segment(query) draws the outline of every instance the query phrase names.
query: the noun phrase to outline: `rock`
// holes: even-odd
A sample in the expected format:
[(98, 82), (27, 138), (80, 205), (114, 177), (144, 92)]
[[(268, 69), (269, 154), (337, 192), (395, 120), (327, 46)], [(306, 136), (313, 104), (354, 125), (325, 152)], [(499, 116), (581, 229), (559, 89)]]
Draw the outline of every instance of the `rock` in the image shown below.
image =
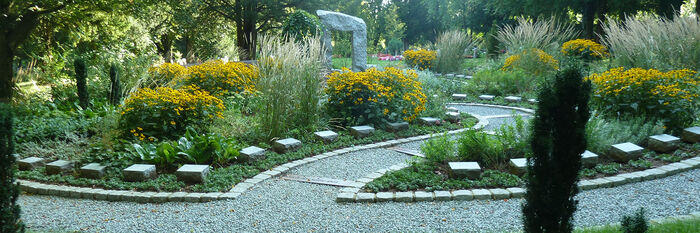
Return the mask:
[(660, 134), (662, 135), (658, 135), (650, 136), (648, 142), (648, 148), (657, 152), (661, 153), (665, 153), (673, 151), (677, 149), (681, 139), (667, 134)]
[(456, 74), (449, 73), (444, 76), (448, 78), (453, 78), (455, 75)]
[(590, 168), (595, 167), (598, 163), (598, 155), (587, 150), (580, 156), (582, 156), (581, 160), (582, 164), (583, 167)]
[(328, 67), (332, 67), (332, 55), (331, 30), (344, 31), (352, 31), (352, 71), (364, 71), (367, 66), (367, 31), (365, 22), (360, 18), (336, 12), (317, 10), (316, 12), (324, 26), (323, 30), (322, 43), (326, 49), (326, 63)]
[(288, 152), (294, 151), (302, 146), (302, 142), (296, 139), (292, 138), (285, 138), (287, 139), (276, 140), (273, 144), (273, 149), (278, 153), (282, 154)]
[(484, 200), (491, 199), (492, 197), (492, 195), (490, 191), (486, 189), (474, 189), (472, 191), (475, 200)]
[(19, 170), (27, 171), (28, 170), (33, 170), (40, 167), (43, 167), (45, 163), (44, 159), (36, 157), (31, 157), (23, 159), (17, 161)]
[(447, 110), (449, 112), (459, 112), (459, 110), (457, 108), (453, 107), (448, 107)]
[(431, 192), (419, 191), (415, 191), (414, 194), (414, 199), (416, 202), (423, 201), (433, 201), (433, 193)]
[(80, 171), (80, 176), (84, 178), (95, 179), (100, 179), (104, 176), (105, 170), (106, 167), (101, 165), (98, 163), (90, 163), (80, 168), (79, 173)]
[(124, 181), (136, 182), (143, 181), (156, 178), (157, 174), (155, 165), (147, 164), (135, 164), (123, 170)]
[(434, 191), (435, 200), (438, 201), (450, 201), (452, 198), (452, 194), (448, 191)]
[(59, 160), (46, 164), (46, 168), (45, 171), (47, 175), (53, 175), (71, 171), (72, 170), (74, 166), (74, 162), (70, 161), (62, 160)]
[(395, 195), (395, 200), (398, 202), (412, 202), (414, 197), (413, 192), (396, 192)]
[(376, 198), (377, 202), (382, 202), (393, 201), (394, 199), (394, 193), (392, 192), (380, 192), (376, 194)]
[(527, 170), (527, 159), (525, 158), (517, 158), (513, 159), (510, 159), (509, 164), (511, 173), (516, 175), (521, 176), (525, 174)]
[(176, 171), (175, 174), (178, 181), (182, 181), (188, 184), (195, 184), (204, 183), (205, 179), (209, 172), (210, 168), (208, 165), (199, 165), (185, 164)]
[(376, 200), (376, 194), (374, 193), (358, 193), (357, 196), (356, 201), (359, 202), (369, 203), (377, 201)]
[(472, 200), (474, 197), (472, 191), (468, 190), (455, 190), (457, 191), (453, 191), (452, 193), (454, 197), (452, 198), (455, 200)]
[(455, 175), (459, 177), (465, 177), (472, 180), (475, 180), (479, 178), (481, 173), (481, 169), (478, 163), (476, 162), (449, 162), (448, 164), (452, 172)]
[(446, 112), (445, 114), (446, 120), (452, 123), (456, 123), (460, 121), (461, 117), (460, 113), (456, 112)]
[(490, 193), (491, 192), (493, 200), (494, 199), (506, 199), (510, 198), (510, 192), (504, 189), (489, 189)]
[(681, 135), (682, 140), (689, 143), (695, 143), (700, 142), (700, 127), (699, 127), (695, 126), (697, 127), (692, 127), (684, 129)]
[(466, 78), (465, 79), (469, 80), (473, 79), (473, 76), (468, 75), (464, 77)]
[(316, 132), (314, 134), (315, 138), (326, 143), (330, 143), (334, 141), (338, 138), (338, 134), (332, 131), (328, 130), (324, 131)]
[(532, 104), (537, 104), (539, 101), (535, 99), (528, 99), (528, 102)]
[(261, 160), (266, 158), (265, 154), (266, 150), (255, 146), (251, 146), (243, 149), (239, 151), (239, 160), (246, 161), (250, 160), (254, 161)]
[(642, 154), (643, 148), (636, 145), (632, 143), (627, 142), (627, 143), (616, 144), (612, 146), (609, 153), (608, 153), (610, 157), (616, 161), (621, 162), (625, 162), (639, 158)]
[(481, 95), (477, 98), (484, 100), (492, 100), (496, 97), (493, 95)]
[(396, 132), (407, 129), (409, 128), (409, 124), (406, 122), (397, 122), (395, 123), (388, 123), (386, 129), (389, 132)]
[(520, 97), (512, 96), (508, 96), (504, 98), (506, 101), (511, 102), (518, 102), (522, 101), (522, 98)]
[(465, 100), (467, 97), (467, 95), (465, 94), (453, 94), (452, 96), (453, 100)]
[(356, 137), (357, 138), (363, 138), (368, 136), (372, 134), (375, 130), (373, 127), (367, 126), (353, 126), (355, 127), (350, 127), (350, 134)]
[(455, 77), (461, 79), (465, 78), (465, 75), (460, 75), (462, 74), (458, 75), (455, 75)]
[(440, 124), (440, 120), (436, 118), (428, 117), (422, 117), (418, 119), (419, 123), (423, 124), (424, 125), (432, 126), (434, 125), (438, 125)]

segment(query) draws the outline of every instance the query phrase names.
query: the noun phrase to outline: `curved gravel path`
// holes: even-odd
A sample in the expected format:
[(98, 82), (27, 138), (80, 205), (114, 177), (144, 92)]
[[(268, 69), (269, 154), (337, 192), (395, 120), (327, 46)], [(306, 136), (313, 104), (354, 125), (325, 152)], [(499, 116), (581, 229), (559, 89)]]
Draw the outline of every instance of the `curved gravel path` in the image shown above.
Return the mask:
[[(462, 231), (475, 232), (498, 232), (519, 230), (521, 226), (520, 199), (493, 201), (461, 201), (402, 203), (395, 202), (364, 204), (360, 203), (338, 204), (334, 199), (341, 188), (276, 179), (269, 179), (255, 186), (235, 200), (219, 201), (204, 203), (179, 203), (145, 204), (126, 202), (112, 202), (44, 196), (22, 195), (19, 202), (22, 207), (22, 219), (34, 230), (86, 231), (93, 232), (307, 232), (315, 231), (332, 232)], [(618, 221), (623, 214), (628, 214), (643, 206), (650, 218), (682, 215), (700, 211), (700, 168), (666, 178), (583, 192), (578, 195), (579, 207), (575, 217), (575, 226), (601, 225)], [(289, 174), (345, 179), (355, 179), (372, 172), (406, 160), (410, 157), (387, 149), (373, 149), (349, 153), (309, 163), (288, 171)], [(472, 108), (473, 113), (486, 116), (505, 114), (496, 110), (486, 110), (478, 112)], [(418, 150), (422, 142), (411, 142), (400, 147)]]

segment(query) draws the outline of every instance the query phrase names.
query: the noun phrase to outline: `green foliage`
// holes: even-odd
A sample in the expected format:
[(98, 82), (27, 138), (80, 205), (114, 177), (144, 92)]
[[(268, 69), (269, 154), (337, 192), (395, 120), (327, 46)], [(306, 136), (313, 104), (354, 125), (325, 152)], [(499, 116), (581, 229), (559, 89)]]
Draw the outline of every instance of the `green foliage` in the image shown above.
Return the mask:
[(110, 67), (110, 71), (109, 72), (111, 88), (110, 89), (109, 102), (114, 105), (118, 105), (121, 101), (121, 82), (120, 84), (118, 69), (116, 64), (112, 64)]
[(10, 105), (0, 101), (0, 232), (24, 232), (24, 225), (20, 218), (20, 208), (17, 202), (18, 196), (20, 192), (19, 185), (15, 183), (15, 167), (16, 159), (14, 155), (13, 111)]
[(399, 39), (395, 38), (393, 38), (388, 42), (387, 47), (387, 52), (390, 54), (394, 55), (398, 55), (402, 53), (403, 50), (404, 52), (404, 46), (403, 42)]
[(509, 158), (503, 153), (503, 145), (495, 138), (483, 132), (470, 129), (461, 134), (458, 140), (458, 155), (461, 161), (475, 161), (487, 168), (493, 168), (500, 164), (504, 164)]
[(643, 233), (647, 232), (649, 227), (644, 213), (644, 209), (640, 208), (633, 216), (623, 216), (621, 223), (621, 228), (624, 233)]
[(586, 139), (585, 128), (590, 115), (588, 104), (591, 88), (590, 82), (585, 82), (580, 71), (576, 66), (565, 69), (557, 74), (550, 83), (546, 83), (541, 89), (538, 97), (539, 103), (533, 123), (533, 134), (531, 140), (531, 146), (533, 154), (528, 163), (527, 190), (525, 197), (526, 201), (522, 206), (524, 227), (525, 232), (571, 232), (573, 228), (572, 218), (575, 211), (577, 202), (573, 198), (578, 192), (577, 184), (581, 167), (581, 154), (586, 150)]
[(630, 142), (639, 145), (645, 145), (648, 137), (653, 135), (657, 135), (663, 133), (664, 129), (661, 122), (650, 121), (645, 118), (640, 117), (613, 119), (603, 117), (595, 114), (597, 116), (591, 118), (586, 126), (586, 137), (588, 141), (588, 150), (600, 155), (606, 154), (610, 146), (623, 142)]
[(521, 115), (515, 115), (515, 112), (513, 112), (515, 124), (502, 124), (500, 128), (496, 131), (496, 138), (502, 146), (502, 152), (506, 158), (530, 157), (531, 152), (529, 143), (530, 139), (528, 128), (530, 128), (526, 124)]
[(438, 37), (435, 44), (436, 50), (438, 50), (437, 56), (434, 62), (435, 71), (442, 73), (461, 72), (461, 70), (464, 59), (465, 50), (469, 49), (470, 50), (477, 42), (473, 40), (471, 36), (464, 32), (459, 30), (452, 30), (443, 33)]
[(613, 175), (619, 173), (619, 171), (622, 167), (622, 165), (617, 163), (609, 163), (607, 164), (599, 164), (594, 167), (595, 171), (608, 175)]
[(652, 162), (644, 159), (639, 159), (637, 160), (632, 160), (628, 162), (628, 166), (629, 165), (632, 167), (639, 169), (648, 169), (652, 167)]
[(322, 26), (318, 17), (307, 12), (303, 10), (297, 10), (288, 16), (286, 20), (282, 26), (282, 34), (290, 38), (294, 38), (297, 42), (298, 41), (308, 38), (311, 38), (322, 32)]
[(502, 44), (509, 54), (516, 54), (531, 49), (539, 49), (548, 53), (552, 53), (558, 51), (561, 45), (565, 42), (576, 37), (578, 33), (572, 25), (563, 24), (558, 22), (554, 18), (542, 19), (536, 21), (521, 17), (516, 26), (510, 25), (503, 26), (495, 35), (496, 39)]
[(77, 88), (78, 98), (81, 106), (84, 110), (89, 107), (89, 96), (87, 86), (87, 72), (85, 62), (83, 59), (76, 59), (74, 62), (75, 76)]
[(476, 72), (472, 81), (466, 85), (471, 95), (480, 95), (486, 93), (499, 96), (508, 96), (510, 95), (521, 96), (526, 93), (533, 93), (542, 81), (543, 80), (519, 70), (510, 71), (494, 70), (485, 70), (487, 69)]
[(448, 135), (443, 135), (438, 137), (431, 139), (425, 142), (425, 144), (421, 145), (421, 150), (425, 155), (427, 160), (433, 163), (446, 165), (450, 160), (454, 158), (455, 147), (454, 143)]

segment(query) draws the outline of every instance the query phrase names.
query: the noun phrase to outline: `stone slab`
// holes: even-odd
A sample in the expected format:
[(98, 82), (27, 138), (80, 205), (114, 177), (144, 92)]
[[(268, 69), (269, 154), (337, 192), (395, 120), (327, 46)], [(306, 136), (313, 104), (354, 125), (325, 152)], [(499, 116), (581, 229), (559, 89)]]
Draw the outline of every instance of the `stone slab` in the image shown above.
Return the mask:
[(375, 130), (373, 127), (364, 125), (366, 126), (356, 126), (350, 127), (350, 134), (357, 138), (363, 138), (368, 136), (372, 134)]
[(509, 170), (511, 173), (516, 175), (521, 176), (525, 174), (527, 170), (527, 159), (525, 158), (513, 158), (515, 159), (510, 159), (509, 164), (510, 169)]
[(448, 191), (434, 191), (435, 200), (438, 201), (448, 201), (452, 200), (452, 193)]
[(316, 139), (325, 143), (329, 143), (333, 142), (338, 139), (338, 135), (336, 132), (328, 130), (324, 131), (315, 132), (314, 135), (314, 136)]
[(393, 201), (394, 199), (395, 194), (392, 192), (380, 192), (376, 194), (376, 201), (378, 202), (382, 202)]
[(641, 157), (643, 152), (644, 148), (641, 147), (632, 143), (627, 142), (623, 143), (612, 145), (608, 154), (614, 160), (620, 162), (625, 162), (637, 159)]
[(589, 168), (594, 167), (598, 164), (598, 159), (600, 157), (596, 154), (590, 151), (586, 150), (585, 152), (581, 154), (581, 162), (583, 167)]
[(504, 98), (506, 101), (511, 102), (521, 102), (522, 100), (522, 98), (520, 97), (512, 96), (508, 96)]
[(69, 172), (73, 169), (74, 165), (74, 162), (70, 161), (62, 160), (58, 160), (53, 162), (46, 164), (45, 171), (47, 175), (52, 175), (59, 174), (67, 172)]
[(445, 115), (445, 119), (450, 122), (452, 123), (456, 123), (460, 121), (461, 117), (460, 113), (456, 112), (446, 112)]
[(395, 200), (398, 202), (412, 202), (414, 197), (414, 196), (413, 192), (396, 192), (395, 195)]
[(356, 194), (354, 193), (338, 193), (336, 200), (336, 202), (342, 203), (353, 202), (355, 201), (355, 198)]
[(79, 173), (80, 171), (80, 176), (84, 178), (95, 179), (101, 179), (104, 175), (106, 167), (107, 166), (103, 166), (98, 163), (90, 163), (80, 168)]
[(287, 138), (285, 139), (277, 140), (273, 142), (273, 148), (276, 152), (281, 154), (294, 151), (301, 147), (302, 143), (302, 142), (296, 139), (292, 138)]
[(467, 96), (466, 94), (453, 94), (452, 97), (453, 100), (466, 100)]
[(415, 193), (414, 191), (414, 200), (418, 202), (419, 201), (432, 201), (434, 200), (433, 193), (431, 192), (420, 191), (416, 191)]
[(685, 128), (681, 134), (681, 139), (686, 142), (691, 143), (695, 143), (700, 142), (700, 127), (694, 126), (696, 127)]
[(418, 122), (421, 124), (430, 126), (435, 125), (441, 124), (440, 123), (440, 119), (436, 118), (428, 117), (422, 117), (418, 119)]
[(477, 200), (485, 200), (490, 199), (492, 198), (492, 194), (489, 190), (485, 189), (474, 189), (472, 190), (471, 190), (474, 196), (474, 199)]
[(265, 159), (266, 157), (265, 152), (266, 154), (266, 150), (255, 146), (251, 146), (243, 149), (239, 151), (239, 156), (241, 160), (246, 161), (250, 160), (255, 161)]
[(359, 202), (367, 203), (371, 203), (376, 201), (376, 194), (374, 193), (357, 193), (356, 201)]
[(454, 107), (448, 107), (446, 108), (448, 112), (459, 112), (459, 109), (458, 109)]
[(526, 190), (522, 188), (514, 187), (510, 188), (506, 188), (506, 190), (511, 194), (509, 195), (513, 198), (520, 198), (525, 196)]
[(451, 170), (454, 174), (455, 176), (460, 177), (466, 177), (466, 178), (474, 180), (479, 178), (481, 173), (481, 169), (478, 163), (476, 162), (449, 162), (448, 164)]
[(123, 170), (123, 175), (125, 181), (137, 182), (156, 178), (157, 174), (156, 173), (156, 169), (155, 165), (147, 164), (135, 164), (130, 166)]
[(648, 138), (648, 148), (654, 151), (661, 153), (667, 153), (676, 150), (678, 147), (680, 142), (680, 138), (676, 137), (666, 134), (662, 134), (660, 135), (653, 135)]
[(28, 170), (33, 170), (37, 168), (42, 167), (45, 165), (45, 161), (43, 158), (33, 157), (29, 157), (27, 158), (21, 159), (17, 161), (18, 166), (19, 170), (27, 171)]
[(409, 124), (406, 122), (392, 122), (387, 124), (386, 129), (389, 132), (396, 132), (407, 129), (409, 128)]
[(495, 96), (493, 95), (481, 95), (477, 98), (484, 100), (494, 100)]
[(197, 184), (204, 183), (205, 179), (208, 174), (210, 169), (210, 165), (203, 165), (185, 164), (176, 171), (175, 174), (178, 181), (182, 181), (189, 184)]
[(508, 190), (504, 189), (489, 189), (489, 190), (492, 194), (492, 198), (495, 199), (506, 199), (510, 198), (510, 193)]

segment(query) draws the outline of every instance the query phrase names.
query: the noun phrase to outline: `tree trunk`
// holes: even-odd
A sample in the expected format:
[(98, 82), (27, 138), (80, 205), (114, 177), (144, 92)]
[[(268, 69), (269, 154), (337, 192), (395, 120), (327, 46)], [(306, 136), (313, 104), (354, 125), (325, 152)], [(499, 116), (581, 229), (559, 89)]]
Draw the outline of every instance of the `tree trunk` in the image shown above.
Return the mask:
[(161, 34), (159, 41), (155, 43), (157, 51), (160, 56), (162, 56), (166, 63), (167, 62), (172, 62), (172, 49), (173, 41), (169, 38), (167, 34), (163, 34), (162, 36)]
[(595, 2), (591, 1), (587, 1), (584, 3), (583, 10), (583, 15), (582, 22), (583, 20), (584, 37), (591, 39), (595, 38), (594, 37), (594, 31), (595, 9)]
[(14, 55), (12, 50), (8, 47), (6, 41), (5, 43), (3, 37), (0, 41), (0, 102), (5, 103), (10, 103), (12, 99), (13, 91), (14, 84), (12, 79), (14, 70), (13, 72), (12, 62)]
[(258, 2), (257, 0), (249, 0), (247, 1), (236, 1), (235, 10), (234, 14), (238, 16), (238, 19), (236, 23), (236, 34), (237, 45), (241, 51), (239, 55), (240, 60), (256, 60), (257, 27), (257, 22), (258, 14), (257, 10)]

